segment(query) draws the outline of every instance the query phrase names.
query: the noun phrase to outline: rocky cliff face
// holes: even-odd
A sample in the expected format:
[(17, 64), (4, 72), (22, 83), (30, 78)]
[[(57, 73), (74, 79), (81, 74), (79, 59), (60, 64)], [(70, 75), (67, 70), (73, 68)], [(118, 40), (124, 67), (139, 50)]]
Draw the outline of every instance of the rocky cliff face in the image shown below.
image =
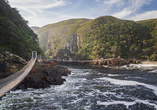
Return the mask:
[(2, 50), (0, 54), (0, 79), (3, 78), (4, 78), (10, 75), (15, 73), (24, 67), (24, 66), (27, 62), (26, 60), (17, 55), (7, 52), (6, 52)]
[(40, 42), (40, 46), (44, 53), (48, 56), (56, 58), (62, 58), (67, 59), (71, 58), (75, 59), (75, 56), (78, 51), (77, 40), (76, 30), (82, 25), (90, 20), (86, 19), (72, 19), (70, 20), (69, 20), (53, 24), (45, 26), (39, 29), (36, 33), (38, 34)]

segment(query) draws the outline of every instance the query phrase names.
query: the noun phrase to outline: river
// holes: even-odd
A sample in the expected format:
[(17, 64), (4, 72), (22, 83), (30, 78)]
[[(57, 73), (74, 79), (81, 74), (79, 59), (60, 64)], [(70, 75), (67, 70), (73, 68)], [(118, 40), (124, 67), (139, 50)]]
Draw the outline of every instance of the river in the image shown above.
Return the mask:
[(121, 67), (116, 67), (108, 68), (110, 67), (87, 66), (81, 66), (75, 65), (67, 66), (63, 65), (72, 71), (69, 76), (64, 77), (66, 80), (63, 85), (59, 85), (55, 86), (53, 84), (50, 88), (40, 89), (34, 89), (30, 88), (26, 90), (20, 90), (12, 91), (6, 94), (0, 101), (0, 110), (157, 110), (157, 66), (151, 65), (130, 65), (130, 67), (123, 66)]

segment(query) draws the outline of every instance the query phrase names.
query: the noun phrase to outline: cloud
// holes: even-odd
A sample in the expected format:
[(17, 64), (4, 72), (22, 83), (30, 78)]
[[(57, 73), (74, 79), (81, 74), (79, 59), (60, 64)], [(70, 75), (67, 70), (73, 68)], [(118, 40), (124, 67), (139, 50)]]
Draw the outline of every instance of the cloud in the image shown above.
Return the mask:
[(140, 14), (138, 14), (130, 18), (130, 20), (136, 20), (134, 21), (144, 20), (148, 19), (157, 18), (157, 10), (153, 11), (148, 11), (144, 13)]
[(153, 2), (150, 2), (154, 0), (93, 0), (90, 1), (86, 0), (40, 0), (9, 0), (10, 5), (17, 8), (24, 19), (28, 20), (30, 26), (42, 26), (48, 24), (57, 22), (73, 18), (86, 18), (93, 19), (99, 17), (99, 16), (110, 15), (114, 16), (121, 19), (131, 19), (136, 20), (148, 18), (148, 16), (152, 17), (156, 17), (156, 10), (151, 12), (147, 10), (148, 11), (144, 13), (142, 12), (147, 11), (143, 8), (146, 6), (148, 7), (151, 6)]
[(66, 5), (66, 2), (62, 0), (39, 0), (35, 1), (31, 0), (23, 0), (25, 1), (17, 0), (9, 0), (9, 4), (10, 3), (12, 7), (16, 7), (21, 11), (23, 11), (31, 13), (31, 14), (35, 15), (36, 12), (43, 12), (44, 9), (48, 9), (53, 8), (64, 6)]
[[(147, 5), (153, 0), (130, 0), (126, 1), (122, 0), (112, 0), (110, 1), (104, 1), (107, 3), (111, 5), (114, 5), (118, 3), (118, 4), (122, 3), (120, 2), (123, 2), (121, 6), (120, 5), (117, 6), (117, 9), (120, 9), (118, 11), (112, 14), (114, 16), (120, 18), (124, 18), (130, 15), (135, 14), (140, 10), (142, 6)], [(121, 7), (122, 6), (124, 7)]]
[(113, 5), (118, 3), (122, 3), (124, 1), (122, 0), (105, 0), (104, 3), (105, 4), (109, 5)]
[(122, 18), (127, 16), (131, 14), (132, 12), (132, 10), (129, 10), (125, 8), (125, 9), (112, 15), (113, 16), (117, 17), (118, 18)]
[(59, 7), (60, 7), (64, 6), (69, 3), (65, 0), (33, 0), (35, 1), (31, 0), (9, 0), (9, 5), (10, 3), (11, 7), (15, 7), (19, 10), (20, 10), (19, 12), (24, 18), (25, 19), (29, 21), (29, 25), (33, 25), (37, 26), (35, 25), (43, 26), (45, 22), (50, 23), (53, 21), (57, 21), (56, 19), (52, 19), (56, 16), (56, 17), (61, 13), (54, 10), (58, 8)]
[(67, 3), (66, 2), (62, 0), (40, 0), (36, 1), (28, 0), (23, 1), (19, 0), (9, 0), (9, 4), (10, 2), (12, 6), (23, 6), (29, 8), (40, 9), (51, 8), (63, 6)]

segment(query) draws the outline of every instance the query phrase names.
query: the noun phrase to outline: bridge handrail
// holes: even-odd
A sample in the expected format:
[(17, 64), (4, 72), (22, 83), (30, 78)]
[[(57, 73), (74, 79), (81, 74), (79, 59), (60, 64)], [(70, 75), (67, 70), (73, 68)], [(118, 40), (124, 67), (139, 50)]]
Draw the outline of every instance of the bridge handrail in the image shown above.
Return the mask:
[[(28, 68), (33, 59), (35, 59), (36, 61), (37, 57), (37, 52), (36, 51), (32, 51), (32, 57), (30, 61), (20, 70), (17, 72), (7, 77), (0, 80), (0, 83), (1, 85), (8, 81), (9, 81), (19, 76), (24, 72), (26, 68)], [(35, 58), (33, 54), (35, 53)]]
[[(38, 52), (34, 51), (32, 53), (32, 57), (31, 59), (22, 69), (15, 73), (5, 78), (0, 80), (0, 97), (2, 96), (13, 88), (17, 85), (22, 81), (23, 81), (23, 80), (29, 73), (33, 67), (36, 61), (37, 57), (37, 53)], [(34, 52), (35, 52), (36, 56), (33, 56)]]
[(28, 67), (31, 62), (33, 58), (31, 58), (31, 60), (26, 64), (28, 65), (26, 65), (19, 71), (14, 74), (11, 75), (7, 77), (0, 80), (0, 84), (2, 84), (13, 79), (22, 74), (24, 70)]

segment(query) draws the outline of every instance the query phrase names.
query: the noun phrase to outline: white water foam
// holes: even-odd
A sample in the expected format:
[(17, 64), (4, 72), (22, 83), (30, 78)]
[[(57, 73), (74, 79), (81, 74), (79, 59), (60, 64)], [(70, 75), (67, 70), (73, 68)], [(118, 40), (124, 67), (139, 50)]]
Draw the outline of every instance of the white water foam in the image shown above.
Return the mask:
[(157, 73), (157, 69), (155, 70), (149, 71), (149, 73)]
[(104, 65), (103, 67), (108, 68), (121, 69), (133, 70), (134, 69), (147, 70), (153, 70), (157, 68), (157, 65), (153, 64), (128, 64), (130, 65), (125, 65), (118, 67), (120, 66), (112, 67)]
[(121, 76), (117, 74), (108, 74), (108, 76), (112, 76), (110, 77), (115, 76)]
[(113, 84), (125, 86), (132, 86), (141, 85), (153, 90), (155, 95), (157, 96), (157, 86), (147, 84), (134, 81), (122, 80), (114, 79), (106, 77), (102, 77), (104, 78), (98, 78), (96, 79), (104, 80), (108, 81)]
[(137, 103), (143, 103), (143, 104), (152, 106), (156, 109), (157, 109), (157, 105), (149, 102), (148, 100), (140, 100), (138, 99), (132, 102), (123, 101), (119, 101), (105, 102), (97, 101), (97, 105), (103, 105), (107, 106), (115, 104), (122, 104), (125, 105), (129, 110), (129, 106), (134, 105)]
[(155, 70), (153, 69), (157, 68), (157, 65), (153, 64), (130, 64), (129, 66), (135, 69), (136, 68), (144, 70)]

